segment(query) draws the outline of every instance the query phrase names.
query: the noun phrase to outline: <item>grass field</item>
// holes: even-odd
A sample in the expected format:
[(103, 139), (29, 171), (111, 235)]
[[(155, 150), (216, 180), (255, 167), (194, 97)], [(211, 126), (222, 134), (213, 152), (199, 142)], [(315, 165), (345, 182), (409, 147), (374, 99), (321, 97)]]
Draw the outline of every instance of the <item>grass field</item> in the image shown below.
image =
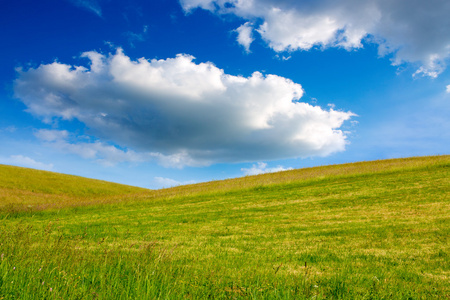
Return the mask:
[(0, 299), (298, 299), (450, 299), (450, 155), (367, 162), (303, 169), (178, 187), (154, 191), (59, 174), (0, 165)]

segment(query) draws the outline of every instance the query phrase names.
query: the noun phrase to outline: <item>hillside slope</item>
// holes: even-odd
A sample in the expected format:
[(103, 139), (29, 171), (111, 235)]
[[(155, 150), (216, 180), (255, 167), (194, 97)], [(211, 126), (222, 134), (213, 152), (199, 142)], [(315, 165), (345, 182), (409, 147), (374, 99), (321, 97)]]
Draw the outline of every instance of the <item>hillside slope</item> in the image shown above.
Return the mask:
[(404, 171), (426, 167), (432, 167), (438, 165), (446, 165), (450, 164), (450, 155), (435, 156), (414, 157), (361, 162), (333, 165), (297, 169), (273, 173), (269, 173), (244, 177), (186, 185), (155, 191), (152, 194), (153, 198), (186, 195), (192, 195), (216, 192), (246, 189), (255, 187), (309, 181), (314, 181), (345, 176), (355, 176), (375, 174), (387, 172), (400, 171)]
[(444, 156), (418, 157), (362, 162), (308, 168), (272, 173), (180, 186), (159, 190), (152, 190), (70, 175), (0, 164), (0, 210), (37, 210), (99, 204), (135, 201), (144, 201), (156, 199), (198, 195), (228, 191), (244, 190), (252, 187), (291, 183), (300, 181), (319, 180), (335, 177), (379, 173), (398, 170), (404, 170), (449, 163), (450, 155)]
[(227, 180), (128, 195), (135, 196), (101, 196), (86, 204), (98, 204), (97, 200), (113, 197), (109, 204), (72, 206), (66, 209), (0, 213), (0, 299), (236, 299), (448, 299), (450, 295), (450, 155), (370, 162), (313, 168)]
[(119, 196), (120, 198), (150, 192), (146, 189), (86, 178), (82, 177), (26, 168), (4, 165), (0, 165), (0, 211), (6, 209), (23, 210), (34, 209), (57, 208), (87, 204), (100, 203), (111, 201)]

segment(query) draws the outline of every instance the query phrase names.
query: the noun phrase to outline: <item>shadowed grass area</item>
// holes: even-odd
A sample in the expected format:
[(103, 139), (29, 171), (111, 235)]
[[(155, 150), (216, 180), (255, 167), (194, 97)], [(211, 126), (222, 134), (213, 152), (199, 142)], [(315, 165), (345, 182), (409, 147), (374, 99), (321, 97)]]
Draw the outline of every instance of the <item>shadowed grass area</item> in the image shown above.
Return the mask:
[[(76, 206), (68, 201), (67, 208), (52, 206), (50, 210), (16, 212), (12, 214), (5, 209), (0, 215), (0, 299), (153, 299), (203, 299), (207, 298), (222, 299), (445, 299), (450, 297), (450, 156), (439, 156), (370, 162), (296, 170), (186, 186), (156, 191), (125, 190), (128, 196), (121, 200), (119, 190), (111, 191), (112, 199), (109, 204)], [(76, 190), (65, 193), (77, 198)], [(97, 199), (107, 199), (104, 193)]]

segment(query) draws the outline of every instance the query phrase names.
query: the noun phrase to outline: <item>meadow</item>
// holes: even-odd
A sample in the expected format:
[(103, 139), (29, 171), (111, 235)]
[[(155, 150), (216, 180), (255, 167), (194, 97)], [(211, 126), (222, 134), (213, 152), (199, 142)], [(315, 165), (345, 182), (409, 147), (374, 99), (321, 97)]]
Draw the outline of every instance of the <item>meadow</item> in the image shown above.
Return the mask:
[(450, 155), (397, 159), (310, 168), (183, 186), (160, 190), (149, 190), (61, 174), (0, 165), (0, 299), (358, 299), (450, 299)]

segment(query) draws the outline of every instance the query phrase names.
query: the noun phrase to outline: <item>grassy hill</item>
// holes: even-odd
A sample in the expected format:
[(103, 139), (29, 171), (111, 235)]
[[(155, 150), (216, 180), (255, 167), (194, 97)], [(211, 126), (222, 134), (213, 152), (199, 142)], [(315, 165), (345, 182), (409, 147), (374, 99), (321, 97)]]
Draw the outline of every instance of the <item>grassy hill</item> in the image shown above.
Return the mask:
[(148, 192), (146, 189), (97, 180), (45, 171), (5, 165), (0, 165), (0, 211), (5, 210), (12, 210), (16, 211), (29, 210), (39, 210), (53, 208), (61, 208), (71, 206), (76, 206), (109, 202), (114, 199), (115, 201)]
[(0, 294), (0, 299), (180, 299), (443, 299), (450, 298), (450, 156), (436, 156), (368, 162), (294, 170), (152, 191), (81, 178), (14, 167), (0, 166)]

